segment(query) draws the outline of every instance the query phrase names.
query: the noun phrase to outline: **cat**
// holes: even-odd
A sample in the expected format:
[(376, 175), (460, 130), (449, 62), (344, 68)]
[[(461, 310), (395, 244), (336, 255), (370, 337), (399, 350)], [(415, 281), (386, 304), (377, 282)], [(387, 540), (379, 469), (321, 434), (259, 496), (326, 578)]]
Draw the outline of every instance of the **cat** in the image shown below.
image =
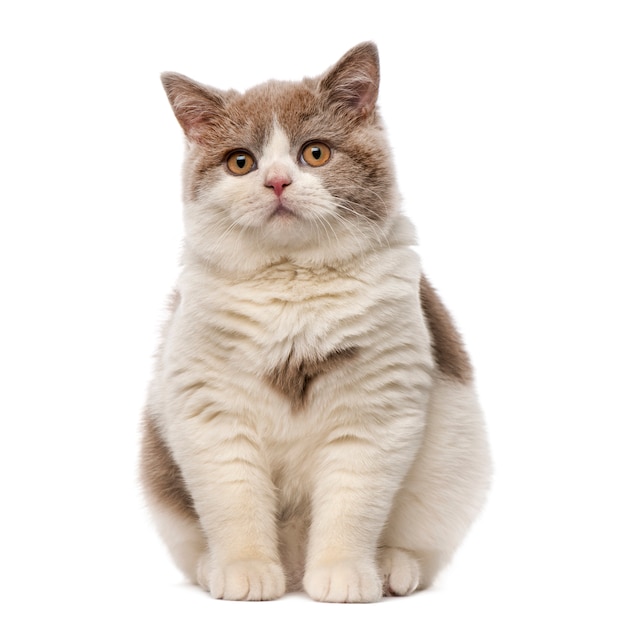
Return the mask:
[(161, 75), (164, 88), (187, 141), (183, 183), (185, 239), (180, 276), (174, 291), (144, 414), (140, 479), (157, 528), (181, 572), (216, 598), (236, 600), (268, 600), (302, 588), (314, 600), (332, 602), (374, 602), (386, 595), (406, 595), (429, 586), (451, 558), (486, 499), (491, 463), (483, 417), (476, 396), (471, 364), (452, 319), (423, 272), (415, 250), (415, 230), (401, 210), (391, 154), (378, 108), (379, 63), (376, 45), (368, 41), (353, 48), (321, 76), (296, 82), (271, 81), (242, 93), (213, 89), (174, 72)]

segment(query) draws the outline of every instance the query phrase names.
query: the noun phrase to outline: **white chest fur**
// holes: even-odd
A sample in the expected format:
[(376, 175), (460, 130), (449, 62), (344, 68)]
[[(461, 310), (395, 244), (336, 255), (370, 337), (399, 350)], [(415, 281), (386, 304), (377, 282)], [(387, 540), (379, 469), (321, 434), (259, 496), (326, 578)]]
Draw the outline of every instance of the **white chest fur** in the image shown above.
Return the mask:
[(404, 247), (384, 250), (364, 258), (363, 262), (342, 268), (302, 268), (289, 263), (279, 263), (243, 280), (203, 272), (203, 268), (186, 268), (179, 284), (182, 299), (174, 329), (172, 341), (182, 343), (182, 354), (190, 354), (208, 360), (208, 354), (214, 358), (220, 348), (225, 350), (224, 360), (234, 371), (251, 371), (257, 375), (270, 371), (293, 354), (298, 358), (322, 358), (334, 351), (354, 346), (368, 350), (379, 347), (395, 332), (400, 342), (405, 343), (406, 336), (420, 348), (429, 348), (418, 300), (419, 262), (414, 252)]

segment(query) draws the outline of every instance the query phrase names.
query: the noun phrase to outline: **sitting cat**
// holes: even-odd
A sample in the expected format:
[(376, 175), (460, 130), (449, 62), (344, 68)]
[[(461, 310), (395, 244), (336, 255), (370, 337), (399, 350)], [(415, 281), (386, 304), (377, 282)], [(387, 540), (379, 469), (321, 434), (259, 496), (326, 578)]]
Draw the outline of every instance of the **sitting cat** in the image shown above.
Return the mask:
[(157, 527), (181, 571), (217, 598), (267, 600), (301, 587), (316, 601), (371, 602), (389, 594), (404, 595), (428, 586), (450, 559), (484, 502), (489, 482), (490, 462), (482, 416), (477, 403), (470, 362), (448, 313), (422, 272), (417, 254), (411, 248), (415, 231), (401, 211), (391, 155), (376, 104), (379, 80), (378, 53), (372, 42), (356, 46), (322, 76), (297, 82), (269, 82), (242, 93), (209, 88), (178, 74), (164, 74), (162, 80), (174, 112), (188, 140), (184, 172), (184, 215), (186, 234), (183, 262), (148, 398), (143, 426), (142, 481)]

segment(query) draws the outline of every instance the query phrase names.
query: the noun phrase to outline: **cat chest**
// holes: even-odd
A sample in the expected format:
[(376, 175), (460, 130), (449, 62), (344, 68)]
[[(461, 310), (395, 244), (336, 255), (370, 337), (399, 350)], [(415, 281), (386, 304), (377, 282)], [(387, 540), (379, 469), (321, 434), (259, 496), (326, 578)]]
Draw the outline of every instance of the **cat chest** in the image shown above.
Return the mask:
[(347, 367), (358, 359), (364, 335), (368, 333), (370, 324), (364, 319), (371, 306), (371, 297), (350, 280), (322, 281), (296, 280), (278, 281), (272, 280), (245, 285), (222, 286), (201, 308), (202, 322), (200, 332), (205, 354), (211, 357), (221, 375), (237, 376), (243, 374), (265, 384), (271, 390), (288, 401), (294, 410), (304, 407), (317, 381), (325, 378)]
[(270, 302), (243, 302), (235, 312), (244, 317), (239, 327), (237, 318), (226, 328), (231, 334), (229, 361), (236, 368), (248, 369), (258, 376), (272, 389), (289, 401), (293, 409), (298, 410), (304, 406), (316, 381), (340, 370), (355, 360), (359, 353), (358, 337), (353, 328), (352, 317), (358, 316), (358, 296), (335, 294), (322, 295), (300, 301), (292, 301), (274, 296)]
[(269, 275), (242, 282), (209, 280), (208, 285), (184, 284), (190, 288), (183, 292), (177, 338), (183, 339), (184, 349), (170, 351), (187, 356), (200, 367), (189, 388), (200, 388), (210, 404), (237, 407), (239, 411), (255, 410), (261, 415), (281, 414), (286, 406), (295, 414), (310, 409), (315, 399), (339, 391), (353, 376), (356, 380), (366, 365), (395, 332), (400, 339), (402, 320), (408, 317), (411, 291), (409, 282), (390, 272), (375, 276), (344, 275), (325, 272), (321, 275), (302, 274), (296, 269), (278, 268)]

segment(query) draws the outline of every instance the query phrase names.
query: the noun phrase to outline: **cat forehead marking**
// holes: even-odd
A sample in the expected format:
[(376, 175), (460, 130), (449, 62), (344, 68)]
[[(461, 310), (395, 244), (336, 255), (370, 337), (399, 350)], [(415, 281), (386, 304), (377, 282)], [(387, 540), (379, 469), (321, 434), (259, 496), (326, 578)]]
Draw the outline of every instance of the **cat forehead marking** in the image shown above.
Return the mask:
[(275, 122), (269, 137), (264, 147), (260, 161), (259, 168), (265, 181), (278, 177), (282, 177), (291, 180), (295, 177), (296, 164), (290, 152), (291, 148), (289, 139), (285, 131)]
[(284, 157), (289, 156), (290, 152), (290, 142), (287, 134), (275, 120), (270, 134), (264, 147), (262, 154), (262, 160), (263, 164), (268, 164), (275, 161), (280, 160)]

